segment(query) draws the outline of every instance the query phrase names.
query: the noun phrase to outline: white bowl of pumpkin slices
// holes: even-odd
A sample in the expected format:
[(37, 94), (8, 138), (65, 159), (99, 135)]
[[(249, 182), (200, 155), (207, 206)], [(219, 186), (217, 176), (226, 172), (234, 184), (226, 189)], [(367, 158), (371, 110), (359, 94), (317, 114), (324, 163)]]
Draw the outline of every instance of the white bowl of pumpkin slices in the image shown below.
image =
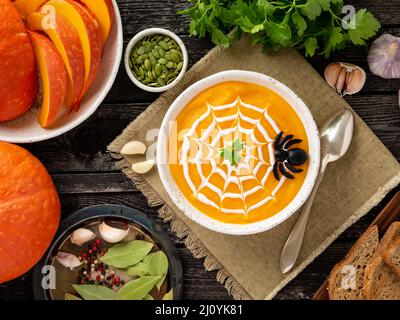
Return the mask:
[(123, 46), (122, 24), (117, 4), (112, 0), (0, 0), (0, 62), (0, 95), (1, 99), (0, 110), (0, 140), (17, 143), (29, 143), (46, 140), (60, 135), (76, 127), (94, 113), (112, 87), (119, 68)]

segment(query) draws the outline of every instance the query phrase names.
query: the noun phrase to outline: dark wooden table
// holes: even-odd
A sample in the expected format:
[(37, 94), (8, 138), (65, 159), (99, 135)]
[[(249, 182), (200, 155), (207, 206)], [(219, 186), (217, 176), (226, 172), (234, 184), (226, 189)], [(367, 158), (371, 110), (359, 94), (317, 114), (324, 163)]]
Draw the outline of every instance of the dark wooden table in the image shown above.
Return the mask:
[[(115, 84), (104, 102), (93, 116), (77, 128), (55, 139), (25, 146), (42, 161), (51, 173), (61, 197), (63, 217), (83, 207), (99, 204), (114, 203), (133, 207), (147, 213), (162, 224), (169, 233), (180, 253), (184, 264), (184, 299), (226, 299), (230, 298), (223, 286), (215, 281), (216, 272), (205, 272), (201, 260), (195, 259), (181, 241), (174, 236), (167, 224), (157, 217), (156, 209), (149, 208), (144, 197), (115, 166), (113, 161), (106, 151), (107, 145), (158, 96), (141, 91), (133, 85), (121, 67)], [(138, 31), (151, 27), (162, 27), (167, 28), (181, 36), (188, 49), (191, 65), (200, 59), (212, 46), (211, 41), (188, 37), (188, 21), (186, 17), (176, 15), (176, 11), (187, 6), (187, 0), (118, 0), (123, 22), (125, 42), (129, 41)], [(400, 113), (397, 93), (400, 88), (400, 80), (384, 80), (368, 73), (368, 81), (362, 92), (346, 99), (350, 104), (394, 155), (400, 160)], [(334, 264), (343, 257), (353, 243), (366, 228), (393, 193), (393, 191), (382, 203), (364, 218), (350, 228), (292, 282), (278, 294), (277, 299), (299, 299), (310, 298), (326, 277)], [(399, 0), (349, 0), (345, 3), (353, 4), (358, 8), (366, 7), (372, 11), (384, 26), (381, 32), (388, 32), (400, 36), (400, 9)], [(0, 286), (0, 299), (32, 299), (31, 272), (18, 279)], [(331, 60), (355, 63), (368, 70), (366, 59), (368, 48), (349, 48), (334, 55)], [(319, 57), (310, 59), (311, 64), (321, 73), (328, 62)]]

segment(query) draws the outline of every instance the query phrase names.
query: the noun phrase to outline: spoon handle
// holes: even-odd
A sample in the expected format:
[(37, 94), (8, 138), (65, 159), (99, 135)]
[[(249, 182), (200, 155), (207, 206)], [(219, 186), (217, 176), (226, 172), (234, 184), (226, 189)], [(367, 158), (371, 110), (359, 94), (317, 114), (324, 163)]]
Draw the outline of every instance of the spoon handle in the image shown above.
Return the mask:
[(282, 250), (280, 260), (280, 266), (282, 273), (287, 273), (292, 269), (296, 262), (301, 248), (306, 227), (308, 220), (309, 214), (311, 209), (320, 184), (323, 178), (327, 164), (324, 160), (321, 164), (320, 171), (317, 180), (313, 189), (301, 212), (300, 216), (297, 221)]

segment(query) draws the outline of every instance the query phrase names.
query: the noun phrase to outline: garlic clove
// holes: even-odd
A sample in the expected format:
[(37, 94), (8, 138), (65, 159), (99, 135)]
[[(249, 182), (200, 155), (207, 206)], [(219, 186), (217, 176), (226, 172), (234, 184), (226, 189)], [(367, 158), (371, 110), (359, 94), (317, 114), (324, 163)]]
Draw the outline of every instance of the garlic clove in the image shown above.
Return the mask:
[(328, 65), (324, 72), (325, 78), (328, 84), (333, 88), (341, 95), (343, 96), (347, 94), (354, 94), (362, 90), (365, 84), (366, 80), (366, 75), (365, 71), (361, 68), (355, 65), (347, 63), (340, 62), (336, 62)]
[(72, 270), (77, 267), (81, 266), (83, 262), (80, 261), (75, 255), (68, 253), (63, 252), (59, 252), (56, 257), (57, 261), (62, 265)]
[(145, 154), (145, 153), (147, 149), (146, 145), (139, 141), (131, 141), (126, 144), (123, 147), (120, 152), (122, 154), (126, 155)]
[(129, 228), (125, 230), (112, 227), (111, 227), (104, 222), (99, 225), (99, 231), (102, 238), (106, 241), (110, 243), (117, 243), (123, 240), (128, 234), (130, 230), (130, 226)]
[(370, 49), (368, 56), (368, 61), (369, 67), (372, 73), (385, 79), (389, 79), (400, 78), (400, 38), (393, 36), (389, 34), (383, 34), (372, 43)]
[(328, 65), (325, 70), (324, 75), (327, 82), (332, 88), (336, 88), (335, 87), (340, 71), (342, 70), (342, 66), (338, 63), (332, 63)]
[(148, 172), (153, 168), (155, 164), (155, 160), (153, 159), (142, 162), (136, 163), (132, 165), (132, 170), (137, 173), (140, 174), (144, 174)]
[(72, 233), (71, 237), (71, 241), (72, 243), (77, 245), (80, 246), (85, 243), (94, 239), (96, 236), (91, 230), (82, 228), (79, 228)]
[(346, 90), (345, 90), (344, 94), (348, 94), (350, 95), (355, 94), (361, 91), (365, 84), (366, 80), (366, 74), (364, 70), (360, 68), (358, 68), (351, 73), (351, 77), (350, 77), (346, 86)]

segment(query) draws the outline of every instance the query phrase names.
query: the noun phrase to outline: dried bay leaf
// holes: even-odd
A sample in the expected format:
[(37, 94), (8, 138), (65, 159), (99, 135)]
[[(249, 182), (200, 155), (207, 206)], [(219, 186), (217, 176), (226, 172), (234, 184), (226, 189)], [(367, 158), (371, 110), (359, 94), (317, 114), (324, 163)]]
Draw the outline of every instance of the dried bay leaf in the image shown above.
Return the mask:
[(168, 270), (169, 262), (168, 264), (168, 259), (164, 252), (160, 250), (160, 251), (150, 254), (145, 258), (143, 262), (144, 264), (148, 264), (149, 268), (149, 271), (150, 275), (157, 276), (161, 276), (161, 278), (157, 284), (157, 287), (159, 291), (162, 285), (165, 280)]
[(73, 287), (81, 297), (85, 300), (113, 300), (115, 297), (116, 293), (111, 289), (104, 286), (98, 285), (72, 285)]
[(139, 240), (135, 240), (125, 243), (121, 243), (117, 244), (110, 248), (104, 256), (100, 258), (102, 262), (114, 267), (119, 268), (126, 268), (130, 266), (134, 265), (143, 260), (151, 250), (153, 248), (153, 244), (145, 241)]
[(137, 276), (137, 277), (153, 275), (150, 272), (149, 266), (148, 264), (143, 262), (140, 262), (130, 267), (126, 270), (126, 273), (130, 276)]
[(115, 300), (141, 300), (145, 298), (160, 279), (160, 276), (146, 276), (133, 280), (129, 282), (120, 289), (115, 296)]
[(69, 293), (65, 293), (64, 298), (64, 300), (82, 300), (82, 299), (74, 295)]

